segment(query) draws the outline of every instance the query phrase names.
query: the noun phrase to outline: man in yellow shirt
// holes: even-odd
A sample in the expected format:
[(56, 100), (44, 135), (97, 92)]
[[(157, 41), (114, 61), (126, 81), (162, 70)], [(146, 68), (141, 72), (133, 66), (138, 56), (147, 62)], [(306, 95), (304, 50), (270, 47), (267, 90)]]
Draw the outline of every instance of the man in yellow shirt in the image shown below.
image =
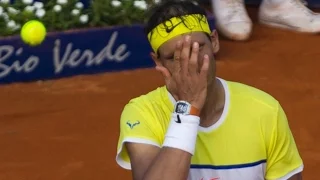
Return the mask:
[(147, 94), (133, 99), (125, 106), (121, 116), (120, 125), (120, 134), (116, 161), (121, 167), (132, 170), (133, 179), (138, 180), (261, 180), (267, 179), (288, 180), (300, 180), (303, 167), (303, 163), (290, 130), (286, 116), (278, 101), (266, 93), (255, 88), (239, 83), (228, 81), (215, 77), (215, 62), (214, 55), (219, 49), (217, 34), (215, 30), (211, 30), (203, 9), (191, 2), (170, 0), (157, 5), (153, 10), (146, 27), (147, 36), (153, 50), (152, 57), (156, 64), (156, 70), (162, 73), (165, 79), (166, 85)]

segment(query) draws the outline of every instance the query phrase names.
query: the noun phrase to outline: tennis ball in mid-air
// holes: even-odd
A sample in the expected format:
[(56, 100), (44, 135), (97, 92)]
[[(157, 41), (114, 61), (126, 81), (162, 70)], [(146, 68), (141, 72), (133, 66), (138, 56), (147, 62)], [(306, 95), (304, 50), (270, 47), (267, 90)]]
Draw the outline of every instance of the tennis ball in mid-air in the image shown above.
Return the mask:
[(35, 20), (31, 20), (31, 21), (26, 22), (23, 26), (21, 30), (21, 37), (24, 42), (29, 45), (34, 46), (41, 44), (45, 38), (46, 34), (46, 29), (44, 25), (39, 21)]

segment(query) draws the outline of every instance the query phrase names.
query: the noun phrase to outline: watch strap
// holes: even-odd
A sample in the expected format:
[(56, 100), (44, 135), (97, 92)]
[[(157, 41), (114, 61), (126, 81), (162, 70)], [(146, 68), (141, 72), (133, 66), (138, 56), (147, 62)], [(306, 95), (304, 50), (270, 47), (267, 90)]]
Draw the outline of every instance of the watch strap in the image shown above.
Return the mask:
[(199, 116), (200, 114), (200, 113), (199, 109), (191, 105), (190, 114), (189, 112), (190, 115)]

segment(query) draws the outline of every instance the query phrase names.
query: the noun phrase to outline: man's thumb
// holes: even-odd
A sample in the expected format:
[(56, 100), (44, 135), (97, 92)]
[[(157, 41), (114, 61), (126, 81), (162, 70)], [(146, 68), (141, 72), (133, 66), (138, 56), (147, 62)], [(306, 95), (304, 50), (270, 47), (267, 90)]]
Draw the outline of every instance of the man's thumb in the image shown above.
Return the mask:
[(165, 81), (168, 81), (170, 77), (170, 73), (169, 72), (165, 67), (161, 66), (156, 66), (156, 70), (162, 74), (165, 79)]

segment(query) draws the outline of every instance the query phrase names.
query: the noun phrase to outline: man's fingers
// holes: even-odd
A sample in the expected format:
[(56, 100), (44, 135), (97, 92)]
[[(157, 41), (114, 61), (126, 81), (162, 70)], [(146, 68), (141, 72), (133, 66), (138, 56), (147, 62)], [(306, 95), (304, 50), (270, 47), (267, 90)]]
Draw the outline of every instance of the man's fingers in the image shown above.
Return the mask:
[(204, 55), (203, 60), (203, 62), (200, 73), (200, 76), (202, 76), (202, 78), (207, 78), (209, 68), (210, 64), (209, 61), (210, 63), (209, 58), (209, 57), (206, 53), (206, 55)]
[(180, 61), (181, 57), (182, 43), (181, 41), (178, 41), (175, 48), (174, 53), (173, 59), (174, 63), (175, 71), (179, 72), (181, 69), (181, 65)]
[(181, 66), (181, 69), (184, 74), (187, 74), (188, 72), (188, 66), (190, 53), (191, 43), (191, 37), (188, 35), (187, 35), (184, 40), (182, 47), (181, 54), (180, 62)]
[(182, 47), (182, 42), (180, 41), (178, 41), (176, 45), (176, 47), (174, 53), (174, 61), (175, 61), (180, 64), (181, 53)]
[(199, 48), (199, 44), (196, 42), (192, 44), (191, 56), (190, 57), (188, 68), (189, 73), (192, 74), (196, 74), (198, 69), (198, 58)]

